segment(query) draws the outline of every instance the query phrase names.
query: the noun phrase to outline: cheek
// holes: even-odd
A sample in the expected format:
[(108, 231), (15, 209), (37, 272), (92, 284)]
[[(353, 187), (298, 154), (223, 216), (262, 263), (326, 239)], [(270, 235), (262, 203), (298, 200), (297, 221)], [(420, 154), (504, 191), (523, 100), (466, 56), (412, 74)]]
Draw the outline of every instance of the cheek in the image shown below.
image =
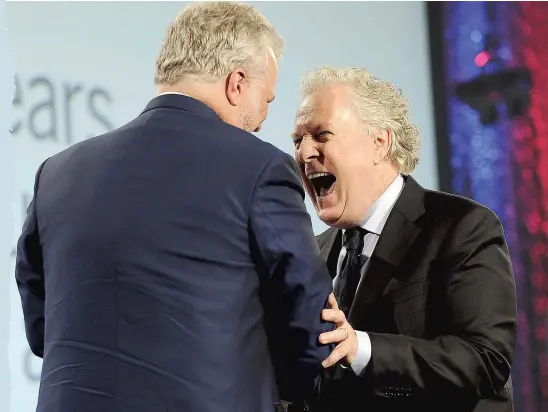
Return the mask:
[(262, 99), (256, 99), (251, 109), (251, 110), (254, 115), (257, 119), (257, 120), (261, 120), (261, 121), (265, 119), (268, 111), (268, 106), (263, 103)]
[(343, 147), (338, 147), (325, 152), (325, 157), (327, 168), (333, 170), (337, 178), (339, 193), (345, 197), (349, 196), (351, 193), (363, 191), (365, 182), (366, 182), (368, 173), (366, 153), (359, 150), (347, 150)]
[(321, 162), (328, 170), (333, 172), (337, 178), (344, 178), (348, 167), (348, 161), (351, 154), (347, 152), (343, 146), (335, 144), (332, 144), (332, 142), (328, 142), (318, 148), (321, 156), (323, 159)]
[(352, 149), (346, 151), (347, 155), (347, 161), (349, 165), (349, 169), (357, 173), (365, 173), (369, 168), (373, 166), (373, 153), (372, 148), (368, 146), (366, 141), (357, 141), (353, 146), (352, 144)]

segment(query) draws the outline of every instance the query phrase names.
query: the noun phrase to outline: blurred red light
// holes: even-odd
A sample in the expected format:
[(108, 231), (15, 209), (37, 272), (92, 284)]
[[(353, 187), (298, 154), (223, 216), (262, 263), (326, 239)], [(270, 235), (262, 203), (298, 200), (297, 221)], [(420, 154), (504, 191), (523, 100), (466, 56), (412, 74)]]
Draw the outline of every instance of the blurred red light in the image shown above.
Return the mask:
[(482, 67), (486, 65), (489, 61), (490, 60), (490, 56), (488, 52), (482, 51), (484, 52), (480, 52), (475, 58), (474, 61), (477, 67)]

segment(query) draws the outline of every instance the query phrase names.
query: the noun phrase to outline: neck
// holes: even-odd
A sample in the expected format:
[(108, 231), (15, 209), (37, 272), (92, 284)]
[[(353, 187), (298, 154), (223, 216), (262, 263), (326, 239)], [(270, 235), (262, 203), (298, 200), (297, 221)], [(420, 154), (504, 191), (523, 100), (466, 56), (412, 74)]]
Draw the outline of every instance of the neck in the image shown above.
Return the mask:
[(390, 186), (395, 180), (399, 174), (393, 167), (388, 167), (384, 170), (383, 170), (375, 180), (377, 182), (372, 189), (371, 196), (368, 203), (367, 209), (364, 211), (360, 221), (355, 224), (358, 226), (362, 226), (365, 222), (372, 207), (387, 190)]
[(395, 180), (399, 174), (397, 170), (393, 167), (391, 165), (387, 165), (386, 169), (382, 172), (378, 179), (379, 184), (377, 187), (377, 192), (375, 197), (375, 201), (381, 197), (382, 195)]
[(217, 96), (219, 93), (217, 92), (218, 86), (217, 82), (206, 83), (205, 81), (201, 81), (197, 78), (190, 78), (186, 77), (185, 80), (173, 85), (157, 85), (157, 93), (159, 94), (172, 92), (175, 93), (180, 93), (201, 101), (209, 105), (208, 102), (217, 100)]
[(223, 101), (224, 93), (224, 83), (221, 81), (205, 81), (195, 76), (189, 76), (185, 76), (185, 79), (178, 83), (173, 85), (157, 85), (157, 93), (159, 94), (172, 92), (173, 93), (180, 93), (202, 102), (212, 109), (225, 122), (230, 123), (230, 117), (224, 107)]

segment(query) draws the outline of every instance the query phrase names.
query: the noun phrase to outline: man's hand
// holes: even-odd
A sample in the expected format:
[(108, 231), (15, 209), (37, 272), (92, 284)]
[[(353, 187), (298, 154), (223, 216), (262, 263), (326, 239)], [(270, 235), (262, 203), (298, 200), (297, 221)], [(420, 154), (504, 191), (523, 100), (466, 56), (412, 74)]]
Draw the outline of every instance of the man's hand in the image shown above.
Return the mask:
[(333, 294), (331, 294), (328, 301), (332, 309), (324, 309), (322, 312), (322, 320), (334, 323), (338, 328), (330, 332), (322, 333), (319, 338), (320, 343), (325, 344), (333, 343), (338, 344), (329, 357), (322, 362), (322, 366), (325, 368), (331, 367), (342, 359), (344, 359), (350, 366), (355, 359), (358, 348), (358, 341), (355, 331), (347, 321), (344, 313), (340, 310)]

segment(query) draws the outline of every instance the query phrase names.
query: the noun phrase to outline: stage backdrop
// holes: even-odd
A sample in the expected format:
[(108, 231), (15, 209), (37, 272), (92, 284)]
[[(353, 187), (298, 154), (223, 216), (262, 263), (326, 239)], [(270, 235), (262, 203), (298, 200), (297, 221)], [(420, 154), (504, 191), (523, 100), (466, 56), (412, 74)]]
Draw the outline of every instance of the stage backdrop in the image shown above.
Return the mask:
[(6, 411), (9, 407), (10, 383), (10, 372), (7, 367), (9, 357), (7, 349), (10, 320), (10, 287), (4, 287), (12, 281), (10, 254), (12, 227), (13, 223), (11, 205), (13, 194), (12, 140), (9, 134), (9, 127), (11, 104), (11, 98), (14, 92), (12, 56), (8, 48), (7, 35), (5, 28), (5, 3), (0, 0), (0, 141), (0, 280), (0, 333), (0, 373), (0, 410)]
[[(10, 2), (7, 6), (7, 23), (16, 60), (17, 91), (13, 105), (12, 136), (15, 149), (16, 189), (14, 244), (22, 223), (25, 209), (30, 199), (36, 169), (43, 160), (80, 140), (105, 132), (128, 121), (140, 113), (154, 94), (153, 78), (155, 57), (168, 24), (184, 4), (151, 2), (130, 3), (122, 2), (72, 3)], [(286, 39), (287, 49), (281, 66), (277, 97), (259, 137), (276, 145), (290, 154), (293, 150), (290, 136), (295, 112), (299, 103), (298, 88), (300, 74), (317, 65), (352, 65), (368, 67), (376, 76), (391, 80), (401, 87), (412, 103), (412, 115), (422, 131), (423, 143), (421, 163), (414, 175), (426, 187), (437, 188), (437, 179), (431, 98), (426, 15), (425, 5), (415, 2), (399, 3), (363, 2), (350, 3), (272, 2), (254, 4), (268, 17)], [(41, 363), (29, 353), (24, 333), (19, 298), (12, 275), (9, 282), (12, 319), (9, 344), (11, 376), (11, 412), (31, 412), (35, 406)], [(307, 200), (316, 233), (324, 229)]]
[[(436, 105), (439, 134), (440, 185), (445, 189), (476, 200), (495, 211), (503, 224), (511, 255), (516, 281), (518, 301), (518, 336), (512, 374), (515, 412), (548, 412), (548, 121), (548, 51), (546, 47), (548, 6), (546, 2), (481, 2), (431, 2), (432, 32), (435, 54), (434, 63), (436, 78)], [(528, 89), (525, 81), (516, 82), (515, 90), (507, 86), (502, 94), (522, 98), (496, 105), (499, 118), (491, 124), (483, 124), (479, 113), (458, 98), (455, 86), (475, 80), (485, 81), (485, 75), (491, 73), (510, 73), (515, 70), (529, 72), (533, 84), (528, 93), (518, 94)], [(491, 93), (489, 99), (496, 99), (498, 93)]]

